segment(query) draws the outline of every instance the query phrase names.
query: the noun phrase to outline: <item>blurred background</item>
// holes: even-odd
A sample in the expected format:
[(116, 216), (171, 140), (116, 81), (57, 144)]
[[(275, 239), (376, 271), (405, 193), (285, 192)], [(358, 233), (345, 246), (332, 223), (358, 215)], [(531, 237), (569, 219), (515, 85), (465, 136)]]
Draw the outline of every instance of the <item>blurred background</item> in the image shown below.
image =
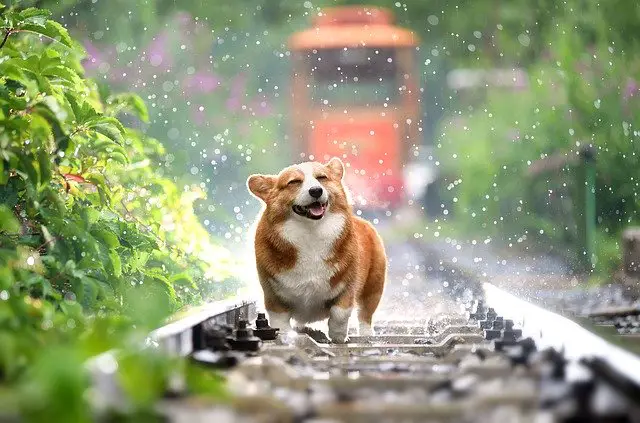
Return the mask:
[[(350, 1), (316, 1), (244, 0), (226, 4), (201, 1), (43, 0), (21, 3), (46, 8), (82, 42), (88, 53), (84, 65), (89, 75), (119, 91), (138, 92), (149, 107), (150, 123), (129, 122), (162, 142), (168, 152), (158, 167), (197, 199), (194, 210), (209, 232), (230, 250), (243, 250), (248, 230), (261, 206), (244, 188), (249, 173), (274, 173), (289, 163), (341, 153), (349, 165), (357, 212), (383, 219), (411, 215), (412, 219), (400, 219), (408, 237), (444, 238), (444, 234), (500, 244), (523, 253), (537, 252), (560, 256), (578, 270), (607, 275), (619, 267), (619, 234), (637, 219), (638, 151), (638, 43), (631, 35), (640, 32), (640, 5), (622, 0), (599, 2), (585, 0), (439, 1), (366, 2), (370, 6), (384, 6), (387, 12), (370, 9), (331, 14), (323, 9), (359, 3)], [(354, 42), (372, 35), (365, 25), (387, 25), (389, 34), (362, 47), (360, 56)], [(346, 39), (337, 32), (341, 22), (353, 28)], [(376, 125), (380, 135), (366, 138), (366, 130)], [(388, 110), (391, 128), (377, 118)], [(340, 121), (337, 115), (347, 110), (351, 119)]]
[[(244, 185), (251, 173), (275, 173), (291, 163), (341, 156), (347, 167), (346, 182), (353, 195), (355, 213), (370, 218), (384, 238), (388, 261), (388, 281), (377, 317), (407, 319), (407, 309), (417, 316), (445, 316), (474, 296), (463, 280), (483, 280), (560, 310), (570, 303), (624, 305), (622, 291), (640, 296), (639, 163), (640, 143), (640, 3), (623, 0), (479, 0), (331, 1), (237, 0), (233, 2), (188, 0), (26, 0), (0, 5), (0, 410), (32, 410), (32, 421), (83, 422), (86, 381), (81, 363), (101, 352), (124, 348), (133, 353), (116, 368), (136, 404), (149, 408), (165, 391), (165, 379), (176, 366), (140, 349), (138, 341), (176, 312), (235, 295), (260, 297), (251, 247), (252, 226), (261, 206)], [(210, 379), (209, 390), (220, 398), (221, 381)]]

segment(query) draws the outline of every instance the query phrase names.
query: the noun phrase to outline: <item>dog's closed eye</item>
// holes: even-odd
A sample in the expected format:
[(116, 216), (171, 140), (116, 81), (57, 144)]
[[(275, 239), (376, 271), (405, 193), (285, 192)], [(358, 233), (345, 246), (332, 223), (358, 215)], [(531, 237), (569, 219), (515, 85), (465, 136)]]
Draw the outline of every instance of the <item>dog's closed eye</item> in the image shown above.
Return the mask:
[(319, 181), (326, 180), (329, 178), (325, 175), (319, 175), (317, 177), (316, 175), (316, 179)]
[(302, 180), (298, 179), (292, 179), (294, 180), (290, 180), (287, 184), (288, 185), (294, 185), (301, 184), (302, 182)]

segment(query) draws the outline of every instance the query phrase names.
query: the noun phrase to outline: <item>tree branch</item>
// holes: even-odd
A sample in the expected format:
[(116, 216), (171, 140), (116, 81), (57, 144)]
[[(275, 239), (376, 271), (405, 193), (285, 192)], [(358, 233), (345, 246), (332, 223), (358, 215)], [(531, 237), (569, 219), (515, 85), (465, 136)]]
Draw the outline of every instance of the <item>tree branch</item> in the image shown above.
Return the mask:
[(7, 29), (6, 33), (1, 43), (0, 44), (0, 48), (2, 48), (4, 46), (12, 32), (10, 29)]

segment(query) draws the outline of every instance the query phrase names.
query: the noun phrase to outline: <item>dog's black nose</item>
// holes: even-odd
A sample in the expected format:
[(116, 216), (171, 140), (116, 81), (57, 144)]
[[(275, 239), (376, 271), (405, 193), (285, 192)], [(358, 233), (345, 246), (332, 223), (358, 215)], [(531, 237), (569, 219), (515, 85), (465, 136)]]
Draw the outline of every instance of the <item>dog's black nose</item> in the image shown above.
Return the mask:
[(323, 191), (322, 187), (317, 187), (317, 186), (309, 189), (309, 193), (312, 197), (317, 199), (318, 198), (322, 195)]

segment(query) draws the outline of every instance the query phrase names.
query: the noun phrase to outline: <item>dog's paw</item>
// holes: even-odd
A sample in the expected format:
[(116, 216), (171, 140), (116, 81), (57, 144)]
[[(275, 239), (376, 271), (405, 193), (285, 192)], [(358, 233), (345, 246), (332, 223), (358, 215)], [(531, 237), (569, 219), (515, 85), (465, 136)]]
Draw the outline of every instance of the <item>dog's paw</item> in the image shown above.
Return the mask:
[(337, 333), (339, 334), (333, 333), (329, 333), (329, 339), (330, 337), (332, 343), (337, 344), (344, 344), (349, 342), (349, 337), (344, 333)]
[(362, 336), (375, 336), (375, 334), (373, 329), (371, 325), (364, 323), (360, 323), (359, 328), (359, 335)]

